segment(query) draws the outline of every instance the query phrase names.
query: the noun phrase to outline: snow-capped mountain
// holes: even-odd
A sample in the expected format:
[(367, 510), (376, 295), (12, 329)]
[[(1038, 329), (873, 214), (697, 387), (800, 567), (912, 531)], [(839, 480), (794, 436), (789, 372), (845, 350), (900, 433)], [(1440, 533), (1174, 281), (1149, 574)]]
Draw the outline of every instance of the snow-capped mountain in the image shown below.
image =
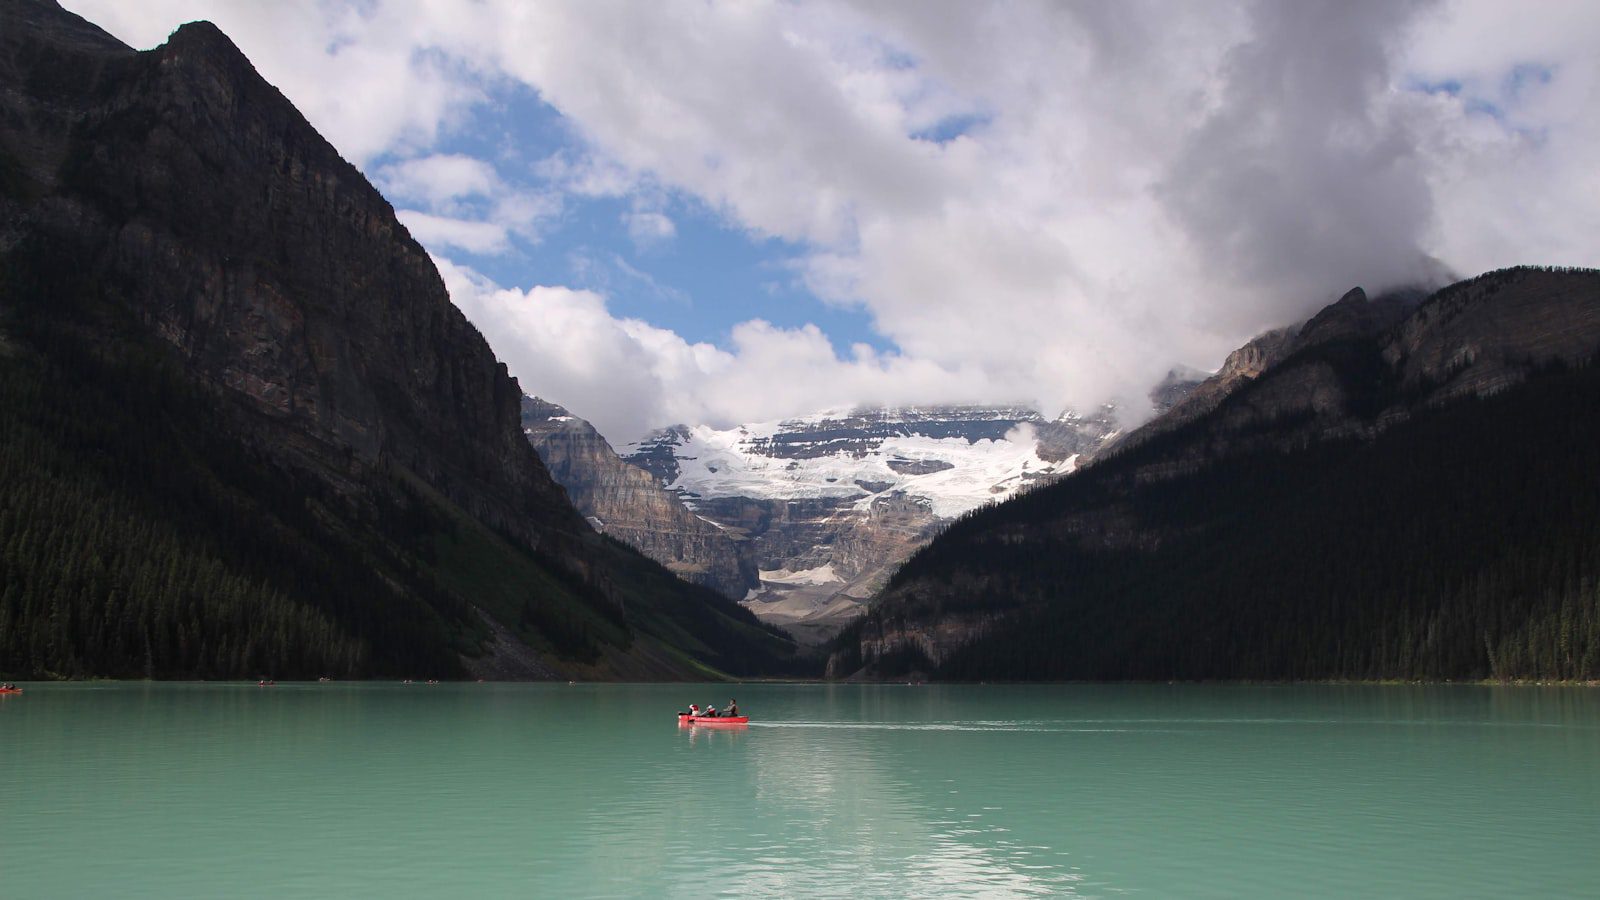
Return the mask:
[(1033, 411), (1014, 408), (948, 407), (835, 412), (720, 430), (706, 426), (681, 427), (662, 432), (623, 451), (624, 458), (652, 471), (690, 503), (736, 497), (755, 499), (848, 499), (854, 508), (864, 508), (884, 493), (903, 492), (926, 501), (935, 517), (951, 518), (991, 500), (1004, 499), (1028, 484), (1072, 471), (1079, 454), (1059, 455), (1040, 448), (1040, 430), (1049, 423)]
[(744, 546), (758, 567), (761, 583), (743, 598), (758, 615), (805, 636), (825, 637), (854, 616), (898, 564), (952, 518), (988, 502), (1004, 500), (1023, 488), (1066, 475), (1118, 433), (1109, 407), (1091, 415), (1068, 414), (1052, 421), (1027, 408), (996, 406), (949, 406), (824, 412), (815, 415), (723, 429), (706, 426), (675, 426), (620, 450), (625, 460), (652, 473), (701, 517), (711, 521)]
[[(1110, 406), (1086, 415), (1068, 411), (1054, 420), (1021, 406), (938, 406), (843, 410), (722, 429), (704, 425), (676, 425), (616, 451), (583, 420), (552, 404), (528, 398), (523, 403), (524, 432), (573, 501), (596, 527), (642, 551), (682, 576), (741, 600), (759, 616), (807, 640), (822, 641), (855, 616), (899, 564), (956, 516), (1071, 472), (1109, 446), (1120, 434)], [(1159, 411), (1178, 401), (1206, 374), (1176, 369), (1149, 396)]]

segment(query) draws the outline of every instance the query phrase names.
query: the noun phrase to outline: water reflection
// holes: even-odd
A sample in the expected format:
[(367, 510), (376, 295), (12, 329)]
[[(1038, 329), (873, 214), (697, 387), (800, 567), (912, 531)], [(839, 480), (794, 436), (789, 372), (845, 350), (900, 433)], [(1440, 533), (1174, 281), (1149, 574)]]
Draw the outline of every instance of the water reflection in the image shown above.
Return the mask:
[(666, 725), (683, 700), (684, 686), (506, 685), (88, 685), (38, 685), (1, 707), (0, 894), (7, 896), (825, 896), (880, 897), (1090, 895), (1135, 891), (1154, 896), (1583, 895), (1600, 877), (1589, 843), (1600, 830), (1600, 692), (1579, 690), (1377, 687), (1062, 686), (1042, 687), (741, 686), (737, 695), (754, 720), (746, 727)]
[(679, 721), (679, 731), (687, 736), (691, 746), (698, 744), (709, 745), (718, 741), (734, 741), (742, 739), (749, 730), (749, 725), (745, 723), (726, 725), (702, 725)]
[[(964, 723), (863, 721), (862, 716), (899, 718), (878, 704), (856, 705), (860, 691), (834, 692), (845, 707), (827, 709), (850, 718), (752, 722), (751, 742), (760, 742), (760, 752), (751, 755), (756, 824), (743, 851), (746, 860), (723, 875), (735, 879), (728, 892), (733, 895), (831, 896), (845, 884), (858, 897), (1060, 896), (1073, 894), (1083, 877), (1066, 863), (1060, 849), (1017, 839), (1011, 833), (1003, 806), (981, 805), (977, 796), (962, 797), (954, 779), (938, 779), (932, 794), (919, 777), (917, 731), (968, 731)], [(970, 729), (994, 731), (1010, 724), (989, 722)], [(679, 885), (690, 895), (688, 880)]]

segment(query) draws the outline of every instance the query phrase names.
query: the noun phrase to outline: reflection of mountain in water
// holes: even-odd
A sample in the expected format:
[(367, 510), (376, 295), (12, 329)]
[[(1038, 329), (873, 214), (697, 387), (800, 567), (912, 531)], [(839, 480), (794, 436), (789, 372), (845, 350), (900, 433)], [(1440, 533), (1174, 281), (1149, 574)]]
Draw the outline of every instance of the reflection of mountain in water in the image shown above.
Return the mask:
[(731, 872), (730, 892), (738, 896), (835, 896), (841, 883), (851, 883), (856, 897), (1072, 896), (1083, 876), (1068, 865), (1061, 848), (1036, 845), (1010, 827), (1011, 818), (980, 790), (963, 795), (955, 782), (906, 764), (929, 746), (930, 731), (859, 721), (862, 710), (857, 706), (825, 721), (752, 724), (749, 737), (751, 769), (758, 807), (769, 810), (749, 839), (751, 865)]

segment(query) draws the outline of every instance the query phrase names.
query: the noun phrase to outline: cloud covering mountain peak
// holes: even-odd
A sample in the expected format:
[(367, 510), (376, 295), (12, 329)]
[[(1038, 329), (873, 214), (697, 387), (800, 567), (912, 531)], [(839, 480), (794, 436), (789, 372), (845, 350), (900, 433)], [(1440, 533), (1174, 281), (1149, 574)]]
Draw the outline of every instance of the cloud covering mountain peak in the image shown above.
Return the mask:
[[(1301, 318), (1357, 283), (1373, 292), (1447, 269), (1469, 273), (1518, 262), (1600, 264), (1590, 237), (1600, 225), (1600, 178), (1587, 156), (1600, 139), (1600, 7), (1554, 2), (1529, 15), (1492, 2), (972, 3), (327, 3), (72, 2), (134, 44), (151, 45), (185, 17), (212, 16), (327, 135), (411, 204), (405, 219), (442, 262), (455, 296), (528, 388), (578, 411), (619, 440), (672, 421), (732, 422), (779, 418), (837, 405), (1022, 400), (1049, 411), (1121, 400), (1127, 409), (1176, 362), (1211, 367), (1252, 333)], [(575, 211), (596, 198), (613, 203), (614, 257), (650, 280), (639, 258), (689, 252), (696, 219), (713, 220), (765, 255), (774, 282), (792, 283), (822, 321), (830, 308), (863, 316), (876, 347), (769, 315), (674, 284), (654, 289), (697, 314), (723, 317), (716, 339), (683, 337), (668, 308), (615, 312), (619, 288), (551, 280), (546, 235), (580, 221)], [(507, 126), (470, 161), (448, 139), (481, 130), (507, 89), (531, 92), (559, 116), (567, 142), (531, 152)], [(495, 255), (517, 257), (491, 278), (478, 274)], [(713, 255), (684, 268), (715, 269)]]

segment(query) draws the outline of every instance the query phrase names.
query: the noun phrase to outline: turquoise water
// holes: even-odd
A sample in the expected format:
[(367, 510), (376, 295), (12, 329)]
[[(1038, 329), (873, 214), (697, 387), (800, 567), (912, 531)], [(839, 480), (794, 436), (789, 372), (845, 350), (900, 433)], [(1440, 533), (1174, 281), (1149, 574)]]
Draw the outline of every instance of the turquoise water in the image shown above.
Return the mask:
[[(917, 896), (1398, 897), (1595, 896), (1600, 881), (1600, 691), (1584, 688), (1140, 686), (987, 687), (286, 684), (282, 686), (131, 684), (28, 685), (27, 694), (0, 699), (0, 898), (225, 897)], [(692, 701), (723, 703), (732, 691), (753, 721), (746, 729), (678, 728), (672, 713)]]

